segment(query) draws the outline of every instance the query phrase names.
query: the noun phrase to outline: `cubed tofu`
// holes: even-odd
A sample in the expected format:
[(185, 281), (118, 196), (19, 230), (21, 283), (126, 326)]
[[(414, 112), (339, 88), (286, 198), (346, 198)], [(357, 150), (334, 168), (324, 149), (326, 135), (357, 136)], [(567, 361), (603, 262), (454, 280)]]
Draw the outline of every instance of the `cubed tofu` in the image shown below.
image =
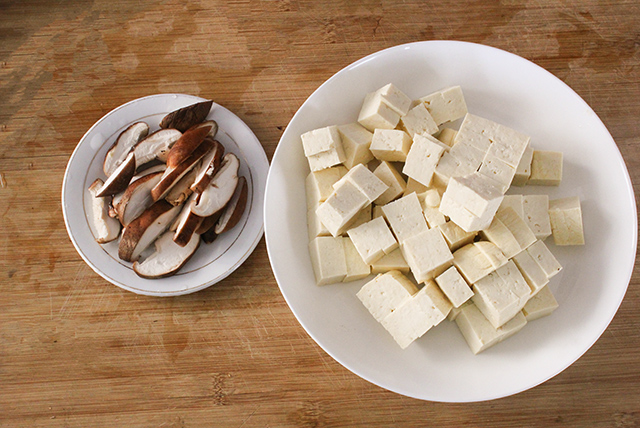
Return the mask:
[(454, 252), (460, 248), (464, 246), (473, 242), (477, 232), (467, 232), (465, 231), (452, 221), (449, 221), (437, 226), (440, 230), (444, 237), (451, 251)]
[(380, 322), (387, 316), (393, 312), (405, 302), (411, 299), (412, 295), (418, 292), (418, 287), (399, 271), (392, 271), (378, 275), (370, 281), (365, 284), (357, 293), (358, 298), (377, 321)]
[(459, 86), (454, 86), (435, 92), (419, 99), (423, 102), (436, 123), (440, 125), (447, 122), (451, 122), (461, 118), (467, 113), (467, 108), (462, 90)]
[(439, 209), (441, 197), (437, 190), (432, 188), (418, 195), (422, 207), (423, 213), (429, 227), (430, 228), (434, 228), (442, 224), (446, 223), (446, 219)]
[(414, 192), (418, 194), (420, 194), (427, 191), (428, 187), (415, 180), (410, 177), (409, 176), (406, 182), (406, 186), (403, 192), (403, 196), (405, 196), (409, 194)]
[(444, 271), (453, 262), (453, 256), (446, 242), (439, 229), (433, 228), (422, 232), (409, 237), (401, 242), (401, 249), (405, 259), (409, 265), (414, 276), (418, 282), (424, 282), (435, 277)]
[(382, 101), (398, 114), (401, 116), (407, 115), (412, 103), (411, 99), (394, 85), (390, 83), (375, 91), (380, 97)]
[(451, 321), (453, 322), (465, 306), (473, 304), (473, 302), (469, 299), (459, 307), (458, 308), (454, 307), (453, 306), (451, 310), (447, 316), (447, 320)]
[(468, 284), (473, 284), (486, 276), (495, 270), (495, 268), (485, 254), (474, 243), (470, 243), (460, 248), (453, 252), (453, 264), (463, 276)]
[(409, 151), (406, 157), (406, 161), (404, 166), (402, 172), (425, 186), (429, 186), (440, 158), (445, 151), (443, 144), (433, 137), (429, 135), (415, 135)]
[(506, 192), (510, 186), (516, 171), (515, 168), (509, 165), (494, 155), (487, 153), (484, 158), (478, 172), (491, 178), (500, 184), (501, 186), (502, 193)]
[(311, 171), (318, 171), (335, 166), (341, 164), (344, 160), (344, 155), (340, 153), (337, 149), (306, 157)]
[(446, 127), (443, 127), (437, 135), (437, 139), (443, 143), (450, 147), (453, 147), (457, 131), (454, 129)]
[(347, 274), (347, 267), (343, 241), (341, 237), (334, 238), (330, 236), (328, 237), (320, 236), (310, 241), (309, 246), (309, 250), (317, 285), (325, 285), (343, 281)]
[(387, 161), (392, 161), (405, 162), (408, 153), (412, 144), (412, 139), (407, 133), (401, 130), (391, 129), (382, 129), (378, 128), (374, 130), (370, 150), (374, 157), (380, 160)]
[(365, 263), (370, 264), (378, 260), (398, 247), (398, 243), (389, 228), (386, 222), (383, 218), (379, 217), (356, 227), (348, 230), (347, 233), (359, 254)]
[(440, 159), (435, 169), (433, 180), (433, 185), (437, 186), (446, 187), (451, 177), (457, 176), (457, 172), (460, 165), (460, 163), (456, 157), (449, 152), (445, 152)]
[(382, 320), (383, 327), (387, 330), (402, 349), (404, 349), (414, 341), (425, 333), (430, 329), (444, 320), (451, 309), (451, 305), (433, 282), (429, 282), (410, 299), (402, 304), (398, 309), (394, 311)]
[(371, 269), (372, 273), (376, 274), (388, 272), (392, 270), (396, 270), (406, 274), (410, 273), (410, 268), (404, 257), (399, 247), (388, 254), (386, 254), (381, 258), (371, 264)]
[(559, 186), (562, 180), (563, 162), (563, 155), (561, 152), (547, 151), (542, 151), (534, 150), (531, 165), (531, 172), (527, 184), (531, 185), (554, 186)]
[(470, 212), (451, 197), (445, 197), (443, 193), (443, 198), (439, 207), (440, 212), (444, 214), (450, 218), (450, 222), (457, 224), (460, 228), (469, 233), (478, 231), (487, 228), (491, 223), (493, 216), (489, 215), (489, 213), (483, 218), (478, 217)]
[(551, 227), (549, 213), (549, 199), (548, 195), (525, 195), (523, 198), (523, 209), (525, 222), (534, 233), (537, 239), (543, 240), (551, 235)]
[(374, 92), (373, 92), (366, 95), (358, 117), (358, 123), (367, 129), (372, 132), (376, 129), (394, 129), (400, 120), (400, 115), (385, 103), (383, 101), (380, 95)]
[(416, 106), (410, 109), (406, 115), (400, 118), (400, 122), (404, 130), (411, 136), (418, 134), (425, 134), (432, 135), (438, 131), (438, 126), (435, 122), (423, 102)]
[(340, 135), (336, 126), (330, 126), (313, 130), (305, 133), (301, 136), (304, 152), (308, 160), (311, 171), (317, 171), (337, 165), (345, 161), (345, 156)]
[(519, 269), (530, 288), (532, 296), (536, 295), (548, 284), (549, 280), (545, 272), (542, 268), (525, 249), (524, 251), (514, 256), (512, 259)]
[(419, 199), (415, 192), (387, 204), (382, 207), (383, 212), (385, 217), (389, 223), (400, 245), (406, 239), (428, 230), (428, 226), (424, 217)]
[(462, 306), (458, 315), (456, 316), (455, 321), (463, 336), (467, 342), (472, 352), (476, 354), (483, 351), (513, 335), (519, 331), (526, 325), (527, 321), (525, 317), (522, 313), (518, 314), (503, 326), (496, 329), (485, 317), (475, 304), (470, 304)]
[[(354, 217), (350, 223), (348, 228), (354, 228), (359, 226), (371, 220), (372, 220), (372, 205), (367, 205), (359, 211)], [(341, 235), (345, 236), (345, 232)]]
[(360, 210), (370, 203), (367, 197), (354, 185), (349, 181), (345, 181), (329, 196), (325, 202), (321, 203), (316, 210), (316, 214), (320, 220), (334, 237), (341, 235), (348, 227)]
[(331, 235), (327, 228), (324, 226), (316, 214), (316, 210), (313, 207), (307, 211), (307, 217), (308, 235), (309, 241), (319, 236), (329, 236)]
[(514, 194), (512, 195), (505, 195), (501, 204), (499, 210), (509, 207), (513, 209), (517, 213), (520, 218), (524, 219), (524, 212), (523, 205), (524, 201), (523, 199), (523, 195), (519, 194)]
[(334, 189), (340, 186), (344, 181), (349, 181), (365, 195), (370, 202), (372, 202), (382, 195), (388, 188), (386, 184), (372, 172), (363, 164), (358, 164), (348, 171), (339, 181), (334, 184)]
[[(450, 177), (466, 176), (477, 171), (481, 164), (487, 152), (474, 146), (467, 141), (461, 141), (458, 139), (459, 133), (456, 137), (456, 142), (452, 148), (448, 152), (456, 161), (457, 166), (455, 172)], [(449, 165), (454, 163), (448, 159)]]
[[(529, 287), (517, 268), (514, 263), (511, 261), (473, 284), (473, 289), (474, 293), (472, 300), (477, 307), (495, 328), (499, 328), (521, 311), (529, 297), (531, 292)], [(508, 274), (502, 274), (503, 271), (508, 271)]]
[(407, 185), (404, 179), (395, 167), (388, 162), (382, 160), (372, 173), (388, 186), (387, 190), (374, 201), (377, 205), (384, 205), (394, 200), (404, 193)]
[(506, 264), (507, 263), (507, 259), (502, 252), (494, 243), (487, 241), (478, 241), (473, 243), (487, 258), (491, 264), (494, 269), (496, 269)]
[(442, 199), (451, 198), (461, 205), (473, 214), (479, 217), (483, 217), (489, 213), (492, 219), (502, 201), (503, 197), (503, 193), (496, 182), (490, 178), (478, 173), (476, 173), (463, 177), (455, 177), (451, 179)]
[(524, 248), (521, 248), (518, 242), (509, 229), (496, 217), (488, 228), (481, 231), (480, 234), (483, 238), (491, 242), (497, 246), (507, 258), (511, 258), (520, 252)]
[(349, 282), (365, 278), (371, 274), (371, 267), (363, 261), (352, 242), (348, 237), (341, 237), (344, 246), (345, 258), (347, 272), (343, 282)]
[(549, 315), (559, 307), (558, 303), (548, 286), (546, 286), (527, 302), (522, 311), (526, 318), (527, 322), (530, 322)]
[(337, 166), (317, 171), (313, 171), (309, 173), (305, 181), (305, 185), (307, 200), (307, 205), (308, 209), (315, 209), (319, 203), (324, 202), (331, 194), (334, 190), (333, 185), (343, 177), (347, 173), (347, 169), (343, 166)]
[(527, 248), (536, 241), (536, 237), (534, 233), (521, 216), (518, 215), (515, 210), (510, 207), (505, 207), (498, 210), (495, 217), (499, 219), (509, 230), (513, 235), (522, 249), (526, 249)]
[(454, 307), (457, 308), (467, 301), (473, 296), (473, 292), (471, 288), (460, 274), (455, 266), (452, 266), (435, 278), (435, 280), (441, 290), (449, 300)]
[(340, 134), (344, 153), (345, 153), (345, 160), (343, 163), (349, 170), (359, 163), (366, 164), (374, 158), (369, 149), (372, 139), (373, 133), (357, 123), (351, 123), (338, 126), (338, 130)]
[(571, 197), (553, 200), (549, 201), (549, 214), (552, 233), (555, 244), (560, 246), (571, 245), (585, 245), (584, 232), (581, 205), (579, 197)]
[(549, 279), (556, 275), (562, 270), (562, 266), (543, 242), (539, 240), (530, 246), (526, 250), (531, 256), (541, 267)]
[(531, 166), (534, 149), (529, 145), (525, 150), (517, 167), (516, 172), (511, 184), (514, 186), (522, 186), (526, 185), (528, 181), (531, 174)]
[(380, 205), (374, 205), (376, 204), (372, 205), (372, 219), (379, 217), (383, 217), (384, 219), (384, 214), (382, 210), (382, 206)]

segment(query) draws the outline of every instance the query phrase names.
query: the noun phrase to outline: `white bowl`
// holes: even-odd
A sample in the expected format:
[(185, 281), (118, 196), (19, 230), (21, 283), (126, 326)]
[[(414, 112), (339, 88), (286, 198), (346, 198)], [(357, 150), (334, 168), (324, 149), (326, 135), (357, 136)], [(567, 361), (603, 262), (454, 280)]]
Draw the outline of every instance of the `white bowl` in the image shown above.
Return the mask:
[(224, 146), (227, 152), (231, 152), (238, 156), (241, 164), (239, 174), (246, 177), (248, 186), (248, 205), (239, 223), (231, 230), (221, 235), (211, 244), (202, 244), (185, 266), (173, 277), (158, 279), (145, 279), (137, 276), (129, 263), (124, 262), (118, 258), (118, 240), (102, 245), (96, 243), (86, 215), (92, 197), (87, 189), (96, 178), (105, 179), (102, 167), (104, 156), (120, 133), (132, 123), (143, 120), (150, 125), (150, 132), (157, 131), (160, 120), (171, 111), (204, 100), (203, 98), (180, 94), (160, 94), (145, 97), (131, 101), (111, 111), (93, 125), (81, 139), (69, 160), (65, 174), (62, 190), (62, 205), (66, 227), (72, 242), (80, 255), (94, 271), (110, 282), (124, 289), (140, 294), (159, 296), (172, 296), (191, 293), (208, 287), (225, 278), (241, 265), (252, 252), (261, 238), (263, 231), (262, 215), (266, 180), (269, 164), (261, 144), (247, 125), (229, 110), (214, 103), (207, 118), (217, 121), (219, 128), (216, 137)]
[[(314, 340), (337, 361), (359, 376), (386, 389), (415, 398), (435, 401), (460, 402), (487, 400), (514, 394), (540, 384), (568, 367), (589, 349), (612, 320), (625, 294), (635, 261), (637, 230), (635, 199), (626, 167), (613, 139), (591, 108), (570, 88), (544, 69), (518, 56), (490, 47), (462, 42), (435, 41), (401, 45), (368, 56), (343, 69), (318, 88), (299, 109), (283, 134), (274, 156), (267, 181), (265, 209), (265, 236), (272, 268), (284, 297), (298, 320)], [(317, 287), (308, 255), (304, 180), (309, 171), (302, 149), (300, 134), (316, 128), (355, 121), (365, 94), (392, 82), (414, 99), (448, 86), (461, 85), (470, 111), (531, 135), (534, 148), (562, 151), (564, 155), (564, 179), (559, 187), (524, 187), (524, 193), (547, 193), (553, 198), (576, 195), (582, 200), (586, 241), (583, 247), (555, 247), (549, 238), (548, 244), (565, 269), (549, 284), (560, 305), (552, 315), (530, 323), (517, 335), (478, 355), (473, 355), (453, 322), (445, 321), (404, 350), (399, 348), (388, 333), (370, 315), (355, 295), (365, 281)]]

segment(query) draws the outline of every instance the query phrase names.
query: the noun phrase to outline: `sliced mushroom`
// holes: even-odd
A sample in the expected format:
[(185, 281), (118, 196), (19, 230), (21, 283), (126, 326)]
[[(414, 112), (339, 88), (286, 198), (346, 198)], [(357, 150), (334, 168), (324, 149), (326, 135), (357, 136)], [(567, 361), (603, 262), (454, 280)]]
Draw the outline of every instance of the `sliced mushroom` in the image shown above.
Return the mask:
[(122, 260), (132, 262), (138, 260), (140, 254), (160, 236), (170, 225), (180, 211), (180, 206), (175, 207), (164, 200), (160, 200), (143, 212), (140, 216), (135, 219), (124, 229), (119, 245), (118, 252), (119, 256)]
[(167, 167), (170, 168), (175, 167), (187, 159), (203, 141), (212, 129), (218, 125), (213, 121), (208, 121), (197, 125), (184, 132), (171, 148), (168, 153), (166, 160)]
[(151, 190), (160, 180), (162, 176), (163, 172), (156, 172), (142, 177), (129, 185), (114, 207), (122, 224), (126, 226), (145, 211), (149, 207), (154, 203), (153, 199), (151, 195)]
[(194, 234), (186, 245), (181, 247), (173, 241), (171, 232), (166, 232), (155, 241), (155, 252), (141, 262), (134, 262), (133, 269), (136, 274), (144, 278), (153, 279), (171, 276), (184, 266), (195, 252), (199, 246), (200, 240), (199, 236)]
[(166, 164), (162, 163), (147, 167), (141, 170), (137, 170), (137, 174), (135, 174), (131, 181), (132, 182), (147, 175), (152, 174), (158, 172), (164, 172), (166, 169)]
[(107, 177), (111, 176), (118, 166), (123, 163), (131, 150), (140, 140), (147, 136), (149, 129), (148, 123), (143, 122), (138, 122), (131, 125), (119, 135), (115, 142), (106, 154), (103, 165), (103, 171)]
[(205, 190), (220, 167), (225, 150), (223, 145), (216, 140), (212, 140), (215, 145), (214, 150), (207, 155), (203, 160), (201, 165), (197, 172), (193, 185), (191, 186), (191, 190), (201, 193)]
[(152, 196), (155, 201), (166, 197), (172, 187), (178, 183), (180, 179), (195, 167), (198, 163), (209, 151), (213, 149), (213, 144), (205, 140), (185, 161), (174, 167), (168, 167), (165, 171), (160, 181), (152, 190)]
[(95, 235), (96, 242), (101, 244), (113, 241), (119, 236), (121, 228), (119, 221), (109, 216), (109, 205), (107, 202), (106, 198), (95, 196), (104, 183), (101, 179), (96, 179), (88, 189), (90, 193), (93, 197), (91, 203), (91, 213), (89, 217), (91, 228)]
[(215, 241), (216, 237), (217, 239), (218, 234), (215, 233), (214, 227), (211, 227), (210, 229), (201, 235), (200, 236), (203, 242), (207, 243), (205, 244), (210, 244)]
[(170, 190), (165, 197), (166, 200), (173, 205), (178, 205), (182, 204), (190, 197), (193, 192), (191, 189), (193, 183), (196, 177), (197, 172), (202, 162), (200, 162), (179, 180)]
[(229, 201), (233, 195), (238, 183), (238, 176), (239, 160), (233, 153), (229, 153), (224, 156), (221, 167), (209, 185), (201, 194), (197, 204), (193, 206), (192, 211), (197, 215), (204, 217), (210, 216), (223, 208)]
[(212, 99), (207, 101), (201, 102), (187, 106), (167, 114), (160, 123), (160, 128), (174, 128), (183, 132), (197, 124), (203, 122), (210, 112), (213, 103)]
[(247, 204), (248, 190), (246, 179), (244, 177), (240, 177), (235, 191), (231, 199), (222, 211), (222, 215), (216, 224), (214, 230), (216, 234), (221, 234), (233, 228), (238, 223), (244, 212)]
[(180, 214), (174, 222), (175, 228), (175, 233), (173, 239), (180, 247), (185, 246), (190, 241), (192, 236), (203, 220), (203, 218), (198, 216), (191, 211), (191, 207), (196, 203), (198, 194), (194, 193), (184, 205)]
[(136, 163), (134, 152), (129, 152), (124, 162), (122, 162), (108, 178), (97, 194), (98, 197), (111, 196), (116, 194), (126, 189), (135, 173)]
[(151, 134), (139, 142), (134, 148), (138, 165), (144, 165), (156, 159), (165, 162), (167, 154), (176, 141), (182, 136), (181, 132), (175, 129), (162, 129)]

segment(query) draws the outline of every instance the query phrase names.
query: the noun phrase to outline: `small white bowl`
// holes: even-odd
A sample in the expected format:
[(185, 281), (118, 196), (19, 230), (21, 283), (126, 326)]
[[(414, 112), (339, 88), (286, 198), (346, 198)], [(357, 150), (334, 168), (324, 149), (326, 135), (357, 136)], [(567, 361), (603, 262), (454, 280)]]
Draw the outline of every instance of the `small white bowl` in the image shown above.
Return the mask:
[[(624, 297), (635, 261), (637, 234), (637, 224), (635, 200), (627, 169), (613, 139), (593, 110), (569, 87), (544, 69), (520, 57), (495, 48), (463, 42), (433, 41), (397, 46), (368, 56), (343, 69), (318, 88), (299, 109), (285, 131), (275, 153), (267, 182), (265, 210), (265, 236), (271, 264), (282, 293), (296, 317), (309, 334), (328, 354), (357, 375), (388, 390), (420, 399), (449, 402), (489, 400), (514, 394), (537, 385), (564, 370), (588, 350), (608, 326)], [(586, 240), (583, 247), (555, 247), (550, 238), (547, 243), (565, 269), (549, 284), (560, 305), (552, 315), (530, 323), (517, 335), (478, 355), (472, 354), (454, 323), (445, 321), (404, 350), (400, 349), (389, 334), (370, 315), (355, 295), (365, 281), (316, 287), (308, 252), (304, 180), (309, 171), (299, 135), (314, 128), (356, 121), (365, 94), (391, 82), (415, 99), (448, 86), (458, 85), (462, 87), (470, 112), (499, 122), (531, 136), (534, 148), (564, 152), (564, 178), (560, 187), (524, 187), (523, 193), (548, 193), (551, 198), (578, 195), (582, 202)]]
[(231, 230), (221, 235), (212, 244), (202, 244), (185, 266), (173, 277), (158, 279), (145, 279), (135, 275), (131, 264), (118, 259), (118, 240), (102, 245), (96, 243), (86, 216), (92, 197), (87, 189), (96, 178), (105, 179), (102, 167), (104, 156), (120, 133), (131, 124), (140, 121), (148, 122), (152, 132), (158, 129), (160, 120), (169, 112), (205, 100), (199, 97), (181, 94), (158, 94), (131, 101), (111, 111), (92, 126), (82, 138), (71, 156), (66, 169), (62, 190), (62, 205), (65, 222), (69, 236), (79, 254), (94, 271), (110, 282), (124, 289), (140, 294), (156, 296), (175, 296), (199, 291), (224, 279), (240, 266), (254, 250), (263, 234), (262, 216), (266, 181), (269, 165), (264, 150), (255, 135), (243, 121), (227, 109), (214, 103), (208, 117), (218, 123), (219, 129), (216, 137), (224, 146), (227, 152), (233, 152), (241, 160), (239, 174), (246, 177), (248, 186), (248, 205), (239, 223)]

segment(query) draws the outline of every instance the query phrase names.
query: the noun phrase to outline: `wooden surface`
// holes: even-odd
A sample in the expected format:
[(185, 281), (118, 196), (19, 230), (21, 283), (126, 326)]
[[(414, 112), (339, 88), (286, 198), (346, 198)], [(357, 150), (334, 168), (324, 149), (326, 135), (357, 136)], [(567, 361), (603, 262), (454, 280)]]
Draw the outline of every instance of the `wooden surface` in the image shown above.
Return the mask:
[(640, 427), (640, 278), (636, 270), (619, 312), (597, 343), (571, 367), (542, 385), (512, 397), (483, 403), (447, 404), (418, 401), (380, 389), (349, 372), (320, 349), (297, 322), (282, 297), (271, 271), (263, 239), (242, 268), (213, 288), (180, 298), (149, 298), (126, 292), (104, 281), (82, 261), (67, 236), (61, 211), (60, 192), (66, 162), (80, 138), (95, 121), (116, 106), (138, 97), (163, 92), (183, 92), (211, 98), (235, 112), (256, 132), (270, 160), (282, 133), (297, 108), (325, 80), (346, 65), (366, 55), (397, 44), (429, 39), (453, 39), (482, 43), (511, 51), (541, 65), (571, 86), (592, 106), (615, 138), (636, 186), (640, 183), (640, 9), (637, 1), (518, 1), (423, 2), (233, 1), (0, 1), (0, 427), (268, 427), (423, 426)]

